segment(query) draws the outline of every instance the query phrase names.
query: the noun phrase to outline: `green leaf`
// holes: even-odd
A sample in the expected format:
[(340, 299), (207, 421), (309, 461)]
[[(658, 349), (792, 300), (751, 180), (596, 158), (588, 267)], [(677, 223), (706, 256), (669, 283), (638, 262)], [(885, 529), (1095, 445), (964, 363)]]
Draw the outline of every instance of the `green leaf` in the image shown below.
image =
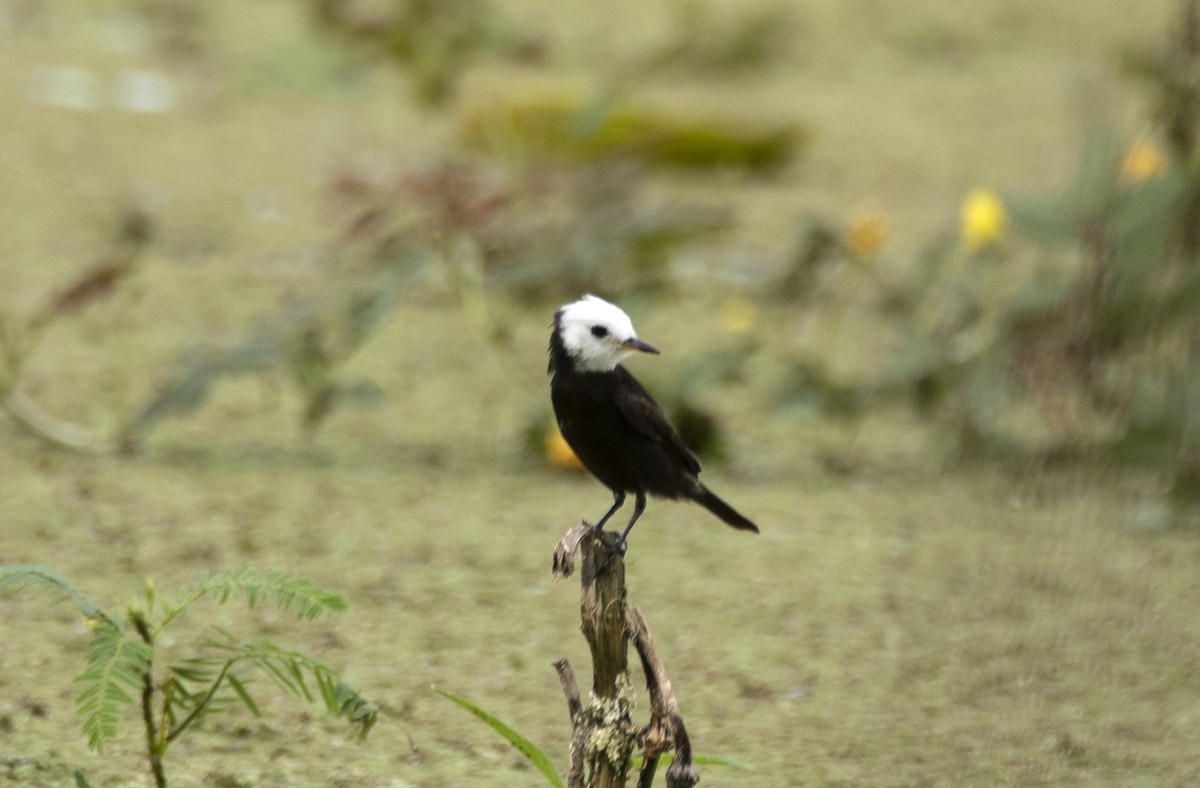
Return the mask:
[(1061, 200), (1050, 200), (1027, 197), (1005, 196), (1004, 205), (1016, 230), (1031, 241), (1048, 246), (1066, 246), (1077, 240), (1079, 220), (1073, 205), (1065, 205)]
[(290, 673), (296, 684), (301, 690), (303, 696), (306, 701), (312, 702), (314, 698), (309, 690), (299, 661), (296, 657), (300, 657), (301, 655), (288, 654), (283, 658), (292, 657), (283, 663), (286, 668)]
[(303, 391), (315, 391), (325, 386), (332, 372), (333, 362), (326, 350), (326, 341), (321, 326), (315, 322), (301, 332), (290, 349), (289, 364), (294, 380)]
[[(698, 765), (718, 766), (750, 771), (753, 767), (746, 762), (729, 757), (704, 755), (693, 755), (693, 764)], [(673, 760), (674, 752), (666, 752), (659, 758), (659, 767), (668, 766)], [(640, 768), (644, 761), (642, 755), (635, 755), (630, 761), (635, 768)]]
[(277, 366), (287, 357), (288, 352), (281, 328), (274, 322), (265, 322), (254, 329), (220, 358), (219, 363), (220, 370), (224, 373), (233, 375), (262, 372)]
[(1080, 215), (1103, 214), (1110, 199), (1117, 182), (1122, 143), (1111, 131), (1102, 130), (1093, 134), (1085, 145), (1080, 165), (1073, 188), (1073, 200)]
[(498, 733), (526, 757), (546, 778), (553, 787), (562, 788), (563, 783), (549, 759), (542, 750), (522, 736), (509, 726), (468, 701), (434, 686), (432, 690), (473, 714)]
[[(358, 728), (358, 740), (363, 741), (377, 722), (379, 706), (365, 698), (353, 687), (339, 678), (327, 665), (302, 653), (283, 649), (269, 641), (239, 641), (230, 634), (218, 629), (220, 637), (207, 640), (205, 646), (219, 653), (225, 665), (230, 668), (237, 663), (246, 662), (265, 671), (281, 688), (296, 697), (312, 702), (314, 698), (305, 676), (312, 678), (328, 711), (335, 716), (342, 717)], [(244, 683), (229, 670), (226, 675), (232, 689), (247, 706), (257, 714), (257, 708), (245, 690)]]
[(264, 655), (247, 655), (247, 659), (252, 659), (256, 665), (266, 671), (270, 677), (274, 679), (278, 685), (290, 694), (301, 699), (311, 700), (311, 696), (304, 687), (303, 682), (297, 683), (285, 664), (281, 664), (278, 660)]
[(204, 576), (197, 584), (193, 595), (193, 601), (203, 596), (213, 596), (222, 605), (233, 595), (243, 595), (250, 607), (254, 607), (261, 599), (269, 600), (284, 612), (292, 612), (301, 618), (310, 620), (327, 613), (344, 611), (348, 605), (342, 596), (318, 587), (310, 581), (283, 570), (260, 573), (246, 565), (238, 568)]
[(1110, 226), (1116, 240), (1115, 277), (1111, 298), (1115, 303), (1126, 303), (1143, 297), (1167, 257), (1172, 225), (1176, 220), (1178, 212), (1177, 207), (1184, 190), (1184, 180), (1175, 170), (1165, 177), (1140, 184), (1126, 192), (1114, 210)]
[(334, 381), (318, 390), (310, 393), (306, 401), (301, 417), (301, 426), (311, 433), (316, 430), (337, 404), (344, 403), (367, 404), (376, 404), (383, 399), (383, 390), (371, 380), (360, 376), (353, 376), (343, 380)]
[(1128, 48), (1120, 53), (1119, 62), (1122, 71), (1130, 77), (1152, 83), (1172, 83), (1177, 79), (1173, 70), (1158, 51), (1139, 48)]
[(132, 434), (143, 432), (169, 415), (188, 412), (197, 409), (206, 400), (213, 382), (221, 373), (206, 357), (187, 363), (185, 372), (175, 380), (165, 385), (151, 401), (147, 403), (132, 421), (128, 430)]
[(1187, 188), (1186, 177), (1175, 167), (1161, 177), (1147, 180), (1125, 189), (1115, 207), (1112, 219), (1118, 238), (1125, 238), (1136, 233), (1148, 231), (1162, 233), (1174, 219), (1177, 207)]
[(1026, 285), (1014, 294), (1008, 305), (1008, 317), (1013, 318), (1035, 318), (1044, 316), (1062, 307), (1074, 293), (1078, 283), (1077, 277), (1055, 272), (1043, 272), (1038, 274)]
[(350, 302), (345, 314), (345, 324), (347, 335), (347, 344), (352, 348), (356, 348), (366, 341), (382, 324), (387, 316), (393, 311), (397, 302), (400, 288), (397, 279), (393, 277), (393, 282), (376, 288)]
[(16, 588), (29, 587), (37, 589), (57, 591), (67, 596), (88, 620), (101, 622), (111, 627), (119, 627), (121, 623), (120, 619), (109, 614), (90, 601), (69, 581), (61, 574), (45, 566), (19, 564), (0, 566), (0, 589), (8, 587)]
[(753, 768), (747, 763), (738, 759), (722, 756), (694, 755), (693, 762), (698, 765), (707, 765), (720, 766), (743, 770), (750, 770)]
[(230, 672), (225, 676), (230, 686), (253, 715), (257, 717), (261, 716), (260, 710), (247, 691), (243, 682)]
[(169, 670), (172, 675), (183, 681), (199, 684), (208, 683), (215, 677), (218, 671), (213, 669), (208, 661), (198, 660), (190, 660), (183, 663), (171, 666)]
[(359, 742), (363, 741), (377, 722), (379, 708), (377, 704), (369, 701), (362, 696), (357, 689), (345, 682), (337, 679), (332, 673), (318, 673), (318, 679), (322, 686), (331, 686), (331, 691), (323, 694), (328, 710), (337, 716), (344, 717), (353, 724), (359, 726)]
[(1016, 395), (1010, 375), (1014, 350), (1011, 342), (997, 341), (985, 348), (969, 367), (964, 384), (964, 402), (970, 422), (975, 425), (987, 425), (992, 423), (1004, 409), (1011, 405)]
[(145, 677), (149, 673), (153, 651), (151, 647), (139, 639), (128, 638), (117, 626), (105, 625), (95, 629), (87, 655), (87, 669), (74, 680), (85, 686), (75, 701), (77, 712), (83, 719), (82, 728), (90, 748), (97, 752), (102, 752), (104, 743), (115, 736), (120, 715), (124, 708), (133, 703), (133, 698), (125, 689), (138, 693), (143, 689)]
[(92, 785), (81, 770), (74, 770), (73, 777), (74, 781), (77, 788), (92, 788)]
[[(176, 674), (173, 668), (166, 679), (158, 687), (163, 699), (162, 706), (164, 716), (171, 729), (177, 728), (179, 716), (196, 716), (203, 712), (202, 706), (206, 706), (211, 710), (212, 705), (211, 698), (208, 697), (211, 686), (217, 679), (217, 674), (213, 673), (204, 679), (192, 682), (183, 679)], [(201, 688), (194, 691), (189, 684), (193, 684)]]
[(1164, 422), (1132, 425), (1121, 438), (1113, 443), (1110, 449), (1112, 458), (1120, 462), (1135, 466), (1158, 467), (1168, 464), (1178, 455), (1180, 440), (1174, 425)]

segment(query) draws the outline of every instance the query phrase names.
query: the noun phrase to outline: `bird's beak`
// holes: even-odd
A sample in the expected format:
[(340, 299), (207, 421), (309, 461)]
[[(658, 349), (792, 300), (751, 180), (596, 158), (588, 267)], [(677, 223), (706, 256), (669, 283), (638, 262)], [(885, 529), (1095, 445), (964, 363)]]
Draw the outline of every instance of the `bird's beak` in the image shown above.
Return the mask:
[(653, 346), (636, 337), (625, 341), (622, 345), (626, 349), (639, 351), (657, 355), (661, 352)]

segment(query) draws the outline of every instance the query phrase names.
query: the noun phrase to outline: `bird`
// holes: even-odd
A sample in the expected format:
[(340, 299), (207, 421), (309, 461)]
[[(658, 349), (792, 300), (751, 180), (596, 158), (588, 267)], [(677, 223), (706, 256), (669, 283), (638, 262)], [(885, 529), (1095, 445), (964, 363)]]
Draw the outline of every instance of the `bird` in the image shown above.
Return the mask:
[(647, 390), (620, 362), (636, 352), (660, 355), (660, 350), (639, 338), (628, 315), (616, 305), (590, 294), (555, 311), (548, 353), (551, 400), (559, 430), (585, 468), (612, 492), (613, 504), (594, 527), (596, 534), (623, 505), (629, 493), (635, 495), (633, 513), (609, 555), (624, 549), (626, 538), (646, 508), (647, 496), (694, 501), (735, 529), (758, 532), (756, 525), (698, 481), (701, 464)]

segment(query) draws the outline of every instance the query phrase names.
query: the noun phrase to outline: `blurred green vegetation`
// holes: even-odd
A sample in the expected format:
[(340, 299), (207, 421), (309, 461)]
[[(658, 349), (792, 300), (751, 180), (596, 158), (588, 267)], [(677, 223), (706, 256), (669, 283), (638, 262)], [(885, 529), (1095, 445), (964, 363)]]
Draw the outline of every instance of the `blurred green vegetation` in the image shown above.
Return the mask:
[[(1001, 197), (979, 188), (964, 200), (959, 240), (946, 233), (934, 238), (910, 277), (888, 280), (880, 274), (874, 248), (855, 258), (853, 229), (841, 245), (830, 228), (807, 232), (787, 283), (793, 293), (812, 278), (812, 270), (827, 258), (863, 266), (903, 341), (878, 376), (849, 385), (837, 381), (810, 358), (797, 362), (787, 397), (815, 401), (822, 412), (858, 415), (868, 406), (905, 399), (958, 433), (958, 451), (995, 457), (1128, 462), (1158, 468), (1164, 475), (1168, 497), (1189, 517), (1200, 498), (1200, 433), (1197, 428), (1200, 357), (1200, 248), (1194, 228), (1200, 220), (1195, 140), (1200, 131), (1200, 18), (1193, 3), (1183, 3), (1180, 19), (1162, 49), (1130, 56), (1130, 70), (1150, 82), (1155, 129), (1149, 137), (1124, 139), (1112, 128), (1098, 128), (1082, 148), (1076, 175), (1060, 197)], [(1016, 239), (1003, 238), (1010, 223)]]
[[(129, 575), (184, 576), (262, 558), (345, 590), (355, 604), (339, 624), (302, 629), (265, 611), (227, 612), (235, 625), (316, 642), (382, 707), (374, 746), (353, 750), (321, 719), (198, 726), (180, 761), (202, 765), (182, 779), (227, 784), (530, 783), (529, 767), (429, 697), (432, 683), (493, 711), (556, 756), (567, 742), (549, 661), (579, 651), (574, 593), (549, 584), (546, 555), (564, 527), (608, 504), (603, 488), (569, 467), (549, 434), (544, 351), (554, 308), (588, 290), (620, 302), (664, 357), (631, 362), (707, 462), (706, 480), (764, 525), (761, 540), (737, 540), (684, 505), (654, 504), (630, 551), (630, 588), (649, 611), (698, 747), (753, 765), (738, 783), (1187, 784), (1197, 777), (1195, 663), (1198, 329), (1197, 28), (1194, 3), (1011, 4), (618, 2), (602, 11), (542, 2), (113, 2), (0, 2), (0, 82), (8, 92), (0, 213), (0, 478), (6, 479), (5, 561), (51, 563), (103, 593), (127, 587)], [(135, 748), (116, 739), (112, 769), (71, 745), (73, 720), (58, 713), (57, 681), (88, 633), (34, 634), (41, 601), (5, 600), (0, 659), (0, 777), (55, 785), (78, 767), (116, 783)]]
[(463, 121), (463, 140), (474, 147), (518, 148), (532, 156), (553, 156), (579, 162), (625, 159), (652, 164), (690, 168), (740, 167), (753, 171), (767, 171), (787, 165), (801, 146), (803, 135), (798, 127), (754, 128), (743, 119), (738, 122), (717, 118), (692, 118), (658, 109), (590, 104), (566, 97), (523, 95), (508, 101), (501, 99), (488, 106), (475, 107)]

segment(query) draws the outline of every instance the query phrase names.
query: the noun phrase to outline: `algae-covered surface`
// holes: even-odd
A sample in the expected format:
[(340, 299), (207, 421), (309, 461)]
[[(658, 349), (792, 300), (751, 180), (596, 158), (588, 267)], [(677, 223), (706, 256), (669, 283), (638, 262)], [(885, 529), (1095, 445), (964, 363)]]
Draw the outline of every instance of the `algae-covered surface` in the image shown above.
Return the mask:
[[(763, 302), (749, 329), (758, 349), (737, 378), (712, 384), (701, 397), (727, 430), (726, 460), (706, 467), (704, 480), (762, 527), (758, 537), (733, 531), (691, 504), (654, 501), (632, 535), (627, 561), (630, 598), (646, 614), (698, 753), (734, 758), (748, 769), (702, 766), (703, 785), (1186, 785), (1200, 782), (1200, 540), (1194, 530), (1167, 527), (1156, 477), (1100, 466), (956, 462), (940, 428), (901, 409), (881, 409), (853, 425), (778, 406), (783, 363), (803, 348), (852, 373), (881, 363), (892, 339), (865, 322), (805, 306)], [(207, 573), (243, 565), (292, 571), (345, 596), (348, 612), (304, 623), (269, 608), (201, 602), (159, 647), (181, 657), (210, 624), (304, 650), (332, 666), (382, 708), (379, 723), (361, 746), (345, 724), (257, 679), (262, 718), (238, 708), (211, 717), (173, 744), (166, 761), (173, 786), (531, 786), (543, 778), (504, 740), (429, 688), (468, 698), (543, 747), (565, 773), (569, 718), (551, 662), (567, 656), (585, 678), (589, 660), (578, 622), (578, 586), (550, 579), (550, 550), (567, 527), (605, 511), (609, 493), (585, 475), (553, 469), (525, 448), (525, 427), (549, 415), (544, 353), (554, 302), (488, 293), (507, 339), (488, 344), (447, 284), (435, 277), (405, 290), (394, 314), (348, 365), (383, 391), (374, 407), (336, 409), (310, 442), (295, 427), (301, 404), (284, 376), (221, 380), (201, 408), (156, 426), (136, 453), (92, 455), (52, 448), (6, 419), (0, 422), (0, 563), (43, 563), (65, 574), (98, 604), (118, 611), (141, 593), (147, 576), (166, 597)], [(385, 68), (348, 74), (342, 51), (315, 34), (306, 3), (208, 3), (192, 45), (141, 42), (125, 11), (187, 4), (0, 3), (0, 314), (22, 317), (106, 252), (113, 218), (133, 195), (150, 203), (156, 231), (136, 274), (105, 301), (52, 325), (25, 369), (20, 391), (49, 413), (104, 433), (153, 395), (189, 348), (230, 344), (289, 301), (321, 289), (323, 253), (338, 231), (328, 201), (330, 174), (350, 165), (396, 170), (454, 152), (455, 110), (411, 106), (401, 77)], [(661, 193), (723, 198), (739, 216), (728, 245), (766, 257), (794, 241), (796, 216), (807, 209), (841, 215), (864, 203), (886, 209), (899, 250), (945, 224), (968, 187), (1052, 189), (1074, 160), (1088, 115), (1103, 111), (1134, 129), (1143, 106), (1113, 73), (1122, 47), (1152, 40), (1165, 24), (1169, 3), (797, 2), (792, 47), (760, 75), (722, 80), (678, 70), (656, 73), (643, 90), (650, 99), (797, 118), (813, 136), (803, 157), (773, 177), (652, 175)], [(78, 768), (96, 785), (149, 785), (134, 708), (101, 756), (87, 750), (72, 706), (90, 633), (77, 612), (44, 593), (0, 594), (0, 783), (65, 786)], [(619, 3), (603, 13), (577, 4), (503, 4), (513, 23), (546, 31), (552, 76), (574, 82), (667, 34), (672, 4)], [(664, 355), (630, 361), (634, 373), (663, 388), (704, 352), (740, 341), (717, 315), (731, 284), (713, 272), (675, 291), (628, 300), (635, 325)], [(167, 105), (136, 112), (113, 105), (112, 86), (126, 70), (166, 72), (175, 81)], [(82, 70), (90, 108), (50, 101), (33, 89), (62, 68)], [(464, 76), (461, 100), (521, 76), (480, 67)]]

